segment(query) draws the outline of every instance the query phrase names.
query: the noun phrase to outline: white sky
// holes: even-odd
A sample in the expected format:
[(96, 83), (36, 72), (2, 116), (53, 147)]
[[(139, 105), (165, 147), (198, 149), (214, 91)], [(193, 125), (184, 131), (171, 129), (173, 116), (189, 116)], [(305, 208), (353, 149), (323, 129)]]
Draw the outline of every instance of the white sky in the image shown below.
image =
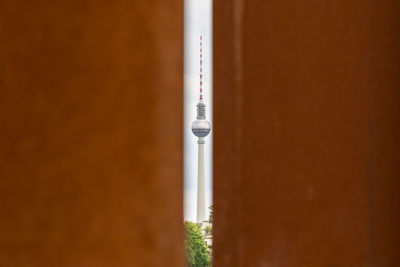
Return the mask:
[[(203, 37), (203, 83), (204, 99), (206, 106), (206, 116), (213, 127), (212, 116), (212, 0), (185, 0), (185, 9), (184, 50), (185, 48), (184, 65), (184, 169), (184, 176), (185, 180), (184, 191), (184, 220), (196, 221), (197, 181), (197, 139), (191, 131), (191, 123), (196, 119), (196, 107), (199, 97), (199, 39), (201, 34)], [(208, 206), (212, 205), (212, 138), (213, 128), (210, 133), (205, 139), (205, 173), (207, 218), (209, 214)]]

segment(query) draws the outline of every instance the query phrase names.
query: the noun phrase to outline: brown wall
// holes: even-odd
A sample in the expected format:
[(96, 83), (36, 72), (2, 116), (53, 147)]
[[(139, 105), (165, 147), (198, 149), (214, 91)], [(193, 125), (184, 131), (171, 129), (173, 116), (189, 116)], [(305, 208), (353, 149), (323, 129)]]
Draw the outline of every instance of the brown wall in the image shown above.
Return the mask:
[(89, 1), (19, 1), (0, 1), (0, 266), (83, 266), (183, 266), (182, 181), (182, 54), (183, 10), (181, 1)]
[(305, 266), (400, 266), (400, 70), (400, 2), (392, 0), (374, 1), (355, 0), (345, 1), (314, 0), (310, 1), (282, 0), (263, 1), (223, 0), (214, 2), (214, 215), (214, 253), (215, 266)]

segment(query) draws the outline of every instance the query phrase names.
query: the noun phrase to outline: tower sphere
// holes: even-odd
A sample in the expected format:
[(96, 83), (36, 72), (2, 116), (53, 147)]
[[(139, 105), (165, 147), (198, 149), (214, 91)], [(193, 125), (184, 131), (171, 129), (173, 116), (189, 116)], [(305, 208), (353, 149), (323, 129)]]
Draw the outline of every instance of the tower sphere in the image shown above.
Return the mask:
[(195, 136), (199, 137), (203, 137), (207, 136), (210, 132), (211, 128), (211, 125), (209, 121), (205, 119), (196, 119), (192, 124), (192, 131)]

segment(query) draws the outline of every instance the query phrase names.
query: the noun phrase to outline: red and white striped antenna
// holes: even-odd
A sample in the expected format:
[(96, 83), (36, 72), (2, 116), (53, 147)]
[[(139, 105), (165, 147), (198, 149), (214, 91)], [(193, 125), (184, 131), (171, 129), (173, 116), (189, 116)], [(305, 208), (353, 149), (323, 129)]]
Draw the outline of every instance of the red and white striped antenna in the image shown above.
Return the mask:
[(202, 35), (200, 35), (200, 101), (203, 101), (203, 81), (202, 64), (202, 51), (203, 53), (202, 48)]

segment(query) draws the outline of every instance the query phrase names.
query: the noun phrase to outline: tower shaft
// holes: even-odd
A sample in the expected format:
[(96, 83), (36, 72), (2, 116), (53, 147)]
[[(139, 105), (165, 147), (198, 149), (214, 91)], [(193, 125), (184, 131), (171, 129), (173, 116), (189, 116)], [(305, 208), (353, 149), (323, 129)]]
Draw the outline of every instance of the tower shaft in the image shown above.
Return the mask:
[(199, 136), (198, 141), (198, 177), (197, 198), (197, 222), (200, 223), (204, 221), (206, 221), (206, 213), (205, 192), (205, 185), (204, 164), (204, 138)]

